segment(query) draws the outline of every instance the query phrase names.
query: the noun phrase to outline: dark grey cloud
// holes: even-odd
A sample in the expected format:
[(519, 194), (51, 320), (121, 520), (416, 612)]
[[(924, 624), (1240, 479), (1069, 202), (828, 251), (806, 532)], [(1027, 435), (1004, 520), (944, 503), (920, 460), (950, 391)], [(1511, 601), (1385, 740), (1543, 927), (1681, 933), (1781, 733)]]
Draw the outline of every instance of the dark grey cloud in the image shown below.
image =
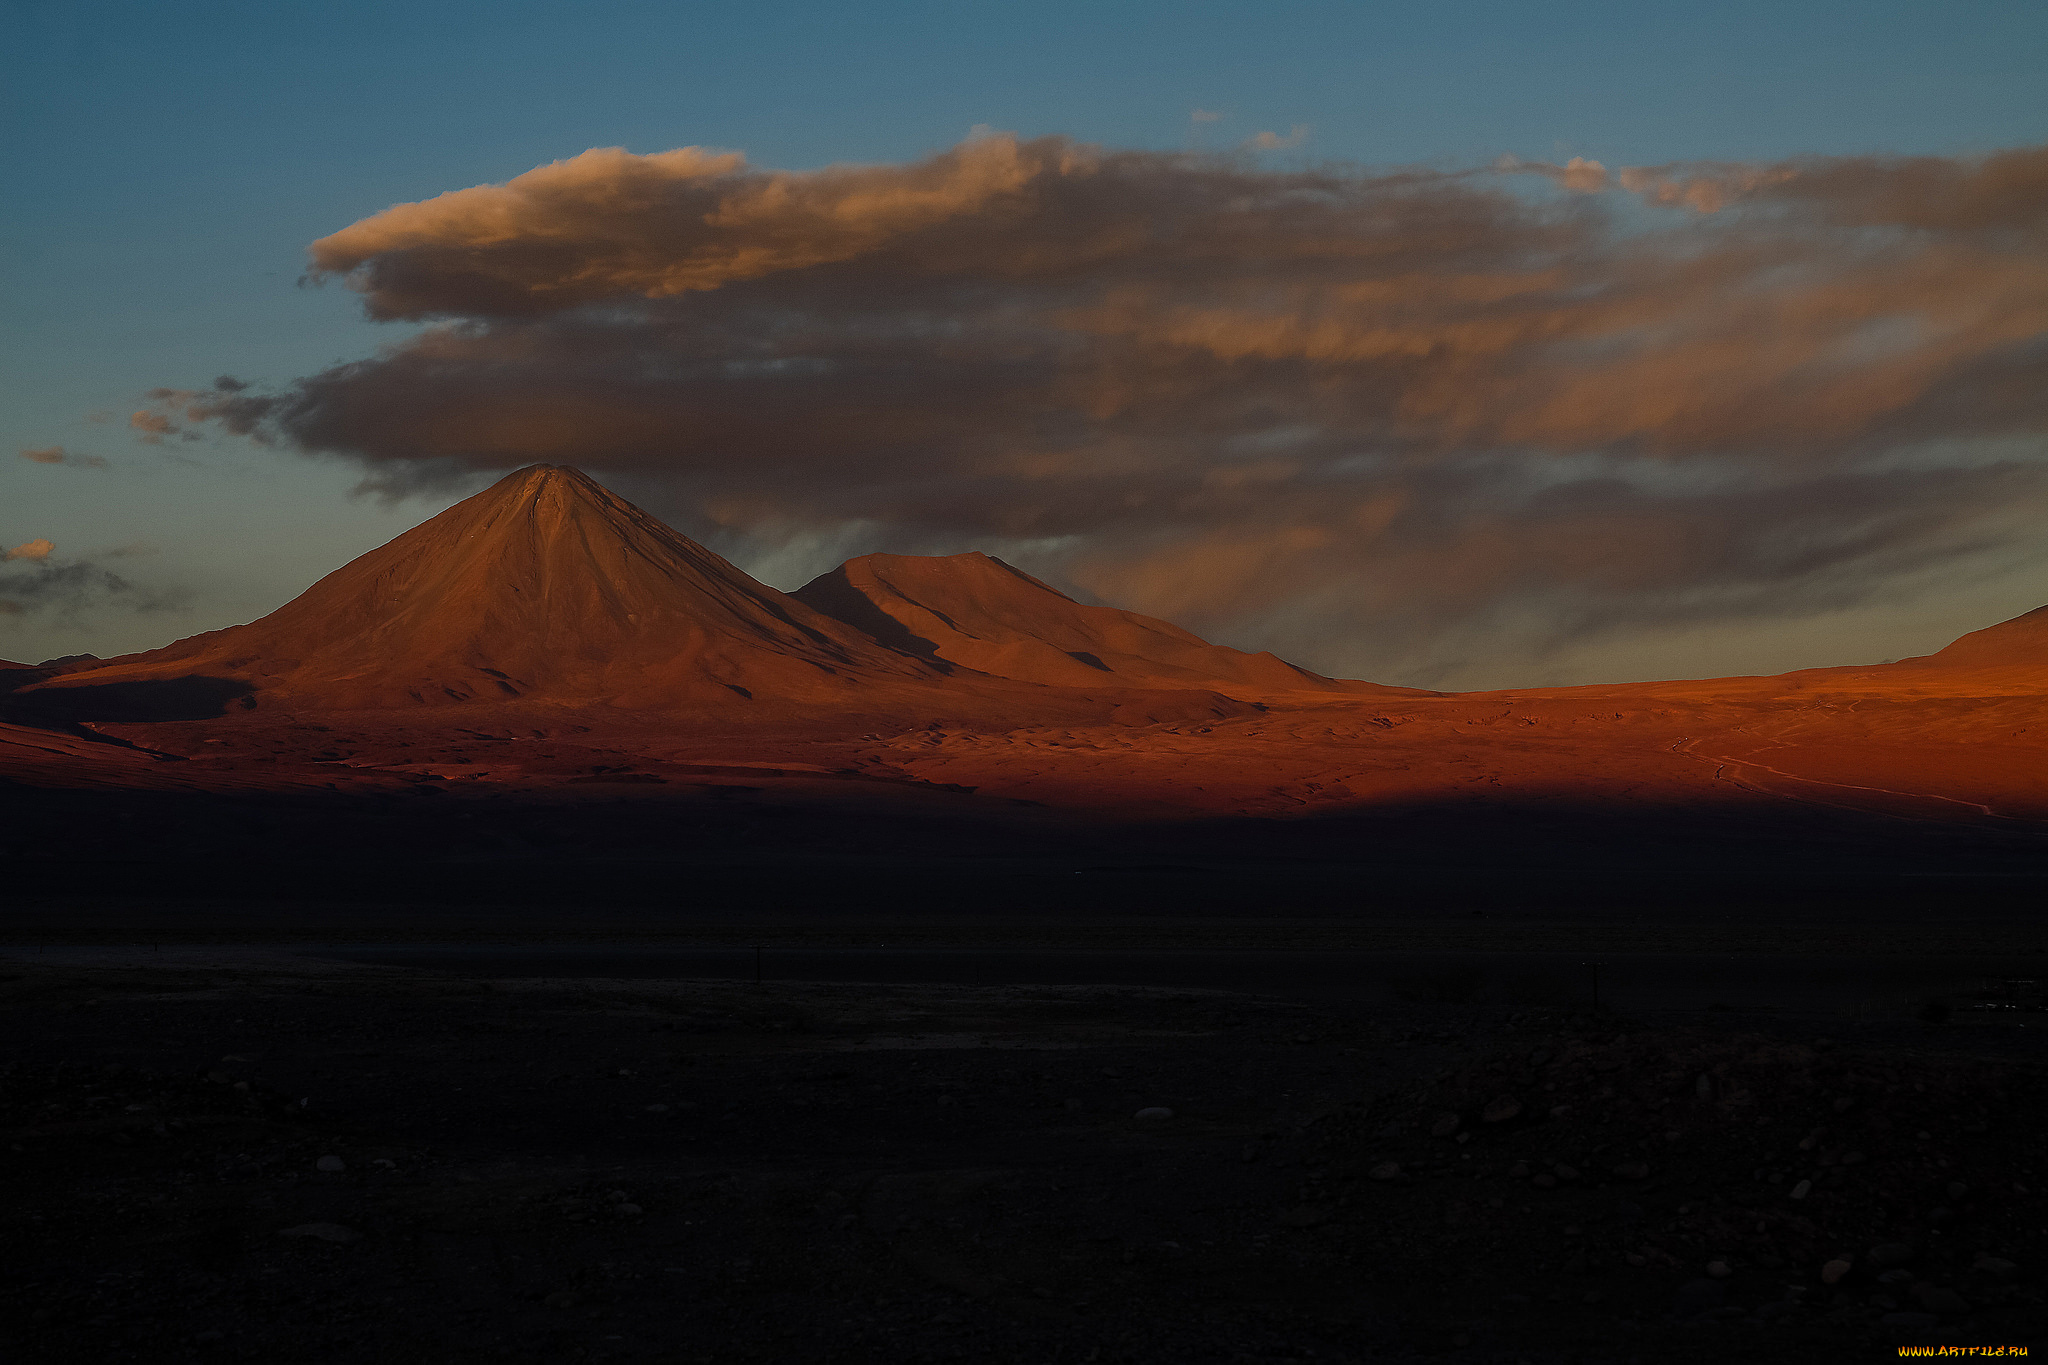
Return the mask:
[(71, 623), (89, 612), (111, 611), (149, 613), (175, 609), (183, 603), (181, 594), (143, 588), (90, 559), (67, 560), (57, 557), (49, 540), (38, 540), (0, 555), (0, 617), (19, 618), (35, 615)]

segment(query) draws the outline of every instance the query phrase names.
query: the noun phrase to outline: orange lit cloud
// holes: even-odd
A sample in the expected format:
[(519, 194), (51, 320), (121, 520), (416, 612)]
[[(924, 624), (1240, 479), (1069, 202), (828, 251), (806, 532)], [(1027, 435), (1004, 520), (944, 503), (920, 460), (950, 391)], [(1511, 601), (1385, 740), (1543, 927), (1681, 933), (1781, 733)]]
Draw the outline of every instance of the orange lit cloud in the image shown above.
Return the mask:
[(177, 433), (178, 429), (164, 413), (144, 409), (131, 414), (130, 427), (144, 434), (140, 437), (144, 442), (154, 444), (160, 442), (164, 435)]
[(101, 457), (73, 452), (68, 452), (61, 444), (43, 448), (21, 448), (18, 453), (21, 459), (35, 463), (49, 465), (70, 465), (75, 467), (96, 468), (105, 468), (108, 462)]
[(1295, 124), (1286, 136), (1269, 131), (1261, 131), (1245, 141), (1243, 146), (1248, 149), (1265, 151), (1291, 149), (1303, 145), (1308, 139), (1310, 132), (1308, 125)]
[(161, 391), (135, 425), (155, 435), (204, 421), (287, 447), (360, 459), (385, 487), (548, 459), (631, 480), (691, 528), (831, 536), (855, 525), (888, 550), (1024, 543), (1104, 597), (1197, 625), (1297, 639), (1404, 640), (1502, 615), (1570, 631), (1649, 621), (1808, 611), (2036, 534), (2048, 488), (2048, 149), (1964, 159), (1867, 157), (1633, 168), (1509, 161), (1472, 171), (1262, 170), (1247, 157), (1134, 152), (993, 134), (914, 163), (787, 172), (751, 168), (737, 152), (596, 150), (518, 177), (384, 210), (313, 244), (315, 274), (347, 279), (373, 316), (431, 324), (383, 353), (266, 392), (225, 381), (202, 393)]
[(47, 559), (55, 549), (54, 543), (45, 538), (38, 538), (24, 544), (7, 550), (0, 554), (0, 560), (8, 561), (25, 560), (38, 561)]

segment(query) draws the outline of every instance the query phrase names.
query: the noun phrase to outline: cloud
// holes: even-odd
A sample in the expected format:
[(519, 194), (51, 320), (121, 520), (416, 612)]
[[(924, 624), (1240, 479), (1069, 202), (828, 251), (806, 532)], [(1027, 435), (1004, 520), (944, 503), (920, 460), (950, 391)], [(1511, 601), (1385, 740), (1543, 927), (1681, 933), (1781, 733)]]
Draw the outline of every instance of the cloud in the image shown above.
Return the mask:
[[(130, 426), (143, 434), (141, 438), (145, 443), (154, 444), (159, 443), (165, 434), (176, 434), (179, 430), (165, 413), (145, 409), (137, 411), (130, 416)], [(151, 397), (168, 396), (166, 391), (159, 391)]]
[(89, 560), (65, 562), (55, 559), (55, 545), (47, 539), (40, 538), (0, 554), (0, 617), (19, 618), (32, 614), (49, 614), (66, 621), (74, 620), (88, 610), (111, 608), (144, 613), (173, 609), (183, 604), (183, 594), (146, 590)]
[(1224, 118), (1224, 113), (1197, 108), (1191, 111), (1189, 116), (1192, 123), (1207, 123), (1219, 121)]
[(21, 459), (36, 463), (52, 465), (68, 464), (75, 467), (96, 468), (106, 468), (107, 462), (103, 457), (68, 452), (61, 444), (44, 448), (21, 448), (18, 453)]
[(1598, 161), (1575, 156), (1563, 168), (1559, 181), (1568, 189), (1582, 193), (1596, 193), (1607, 189), (1607, 169)]
[(1621, 187), (1658, 206), (1681, 206), (1709, 214), (1736, 206), (1776, 212), (1789, 220), (1833, 228), (1908, 229), (1926, 233), (1977, 237), (1990, 232), (2037, 234), (2048, 228), (2048, 147), (2009, 150), (1979, 158), (1811, 158), (1774, 164), (1705, 163), (1625, 168), (1618, 174)]
[(1289, 149), (1301, 146), (1307, 141), (1310, 134), (1309, 125), (1295, 124), (1287, 135), (1283, 136), (1270, 131), (1261, 131), (1244, 142), (1242, 146), (1248, 149), (1265, 151)]
[(876, 549), (1034, 546), (1032, 562), (1117, 602), (1319, 658), (1396, 659), (1425, 672), (1454, 638), (1506, 628), (1550, 639), (1694, 619), (1764, 619), (1825, 609), (2038, 537), (2048, 490), (2048, 149), (1953, 159), (1862, 157), (1608, 169), (1586, 159), (1447, 170), (1265, 170), (1246, 157), (1127, 151), (994, 134), (910, 164), (776, 171), (697, 147), (639, 157), (611, 148), (368, 217), (312, 245), (314, 272), (348, 280), (373, 317), (427, 324), (379, 353), (271, 389), (236, 384), (152, 394), (158, 432), (205, 423), (306, 453), (354, 458), (389, 492), (547, 460), (623, 479), (696, 532), (779, 541), (871, 526)]

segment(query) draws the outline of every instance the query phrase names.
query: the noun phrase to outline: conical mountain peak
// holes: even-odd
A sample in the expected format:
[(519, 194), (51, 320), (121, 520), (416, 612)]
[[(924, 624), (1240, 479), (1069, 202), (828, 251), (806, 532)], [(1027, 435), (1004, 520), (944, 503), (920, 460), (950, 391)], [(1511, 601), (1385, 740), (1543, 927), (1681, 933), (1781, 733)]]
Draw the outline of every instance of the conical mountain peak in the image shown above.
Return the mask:
[(93, 681), (205, 674), (242, 679), (282, 700), (325, 707), (379, 707), (527, 698), (640, 706), (717, 703), (760, 696), (815, 700), (838, 696), (862, 677), (926, 678), (938, 673), (762, 584), (573, 468), (537, 464), (520, 470), (338, 570), (268, 617), (95, 669)]

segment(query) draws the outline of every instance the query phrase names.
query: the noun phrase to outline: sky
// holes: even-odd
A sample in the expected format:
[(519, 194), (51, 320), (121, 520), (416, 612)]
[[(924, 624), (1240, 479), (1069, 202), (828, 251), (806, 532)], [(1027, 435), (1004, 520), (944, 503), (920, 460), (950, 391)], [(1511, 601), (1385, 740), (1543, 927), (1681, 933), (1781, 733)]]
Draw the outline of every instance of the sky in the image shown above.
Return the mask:
[(989, 550), (1076, 591), (1343, 676), (1456, 688), (1750, 673), (1908, 656), (2048, 601), (2048, 9), (2034, 3), (828, 5), (11, 3), (0, 8), (0, 251), (0, 659), (124, 653), (259, 616), (337, 567), (525, 462), (573, 463), (785, 590), (855, 553)]

